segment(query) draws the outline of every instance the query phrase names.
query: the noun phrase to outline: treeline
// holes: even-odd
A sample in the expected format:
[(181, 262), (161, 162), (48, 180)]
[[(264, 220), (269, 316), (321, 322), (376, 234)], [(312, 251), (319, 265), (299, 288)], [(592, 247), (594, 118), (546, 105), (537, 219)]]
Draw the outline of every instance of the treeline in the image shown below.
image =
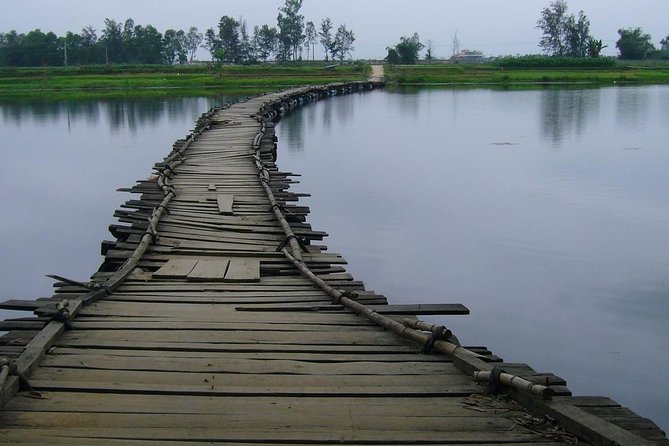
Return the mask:
[[(554, 0), (549, 6), (542, 9), (540, 18), (537, 23), (537, 27), (542, 31), (542, 37), (539, 44), (546, 54), (553, 56), (579, 58), (588, 57), (597, 58), (605, 47), (602, 40), (594, 38), (590, 33), (590, 22), (583, 10), (579, 11), (578, 16), (568, 13), (568, 6), (566, 0)], [(660, 49), (655, 47), (649, 34), (643, 32), (642, 28), (622, 28), (618, 30), (619, 39), (615, 42), (621, 59), (645, 59), (649, 58), (664, 59), (669, 59), (669, 35), (660, 41)]]
[(23, 35), (13, 31), (0, 34), (0, 66), (53, 66), (121, 63), (130, 64), (184, 64), (192, 60), (203, 39), (196, 27), (191, 27), (188, 31), (169, 29), (162, 34), (152, 25), (136, 25), (131, 18), (122, 23), (106, 18), (100, 37), (92, 26), (87, 26), (79, 33), (67, 32), (65, 36), (58, 37), (52, 32), (44, 33), (39, 28)]
[(205, 48), (210, 52), (212, 60), (223, 63), (250, 64), (274, 59), (280, 62), (315, 59), (315, 46), (320, 43), (325, 53), (325, 60), (344, 60), (353, 52), (354, 33), (342, 24), (337, 29), (329, 18), (323, 19), (318, 28), (300, 14), (303, 0), (285, 0), (285, 4), (279, 8), (276, 26), (264, 25), (254, 27), (252, 33), (248, 31), (246, 22), (243, 18), (221, 17), (216, 28), (208, 28), (204, 34), (192, 25), (188, 30), (170, 29), (161, 34), (153, 25), (138, 25), (130, 18), (122, 22), (106, 18), (101, 33), (91, 26), (87, 26), (78, 33), (68, 32), (63, 37), (36, 29), (25, 34), (13, 30), (6, 33), (0, 33), (0, 66), (11, 67), (84, 65), (97, 64), (184, 64), (192, 62), (199, 48)]
[(249, 33), (246, 21), (242, 18), (238, 20), (225, 15), (220, 19), (217, 29), (212, 28), (206, 29), (204, 47), (210, 52), (212, 59), (221, 62), (238, 64), (263, 62), (273, 58), (280, 62), (315, 59), (315, 47), (318, 43), (322, 44), (326, 60), (337, 60), (342, 61), (349, 56), (354, 49), (355, 34), (343, 24), (335, 30), (334, 25), (330, 18), (323, 19), (317, 28), (313, 21), (305, 21), (304, 16), (300, 14), (303, 0), (286, 0), (284, 5), (279, 10), (276, 26), (264, 25), (254, 27), (252, 34)]

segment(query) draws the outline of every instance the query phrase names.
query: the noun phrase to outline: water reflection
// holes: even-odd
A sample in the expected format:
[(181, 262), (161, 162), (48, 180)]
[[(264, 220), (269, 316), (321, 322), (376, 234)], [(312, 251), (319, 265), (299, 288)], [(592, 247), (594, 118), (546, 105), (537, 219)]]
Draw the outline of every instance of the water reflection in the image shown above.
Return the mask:
[(105, 116), (110, 129), (117, 130), (125, 129), (135, 131), (144, 126), (154, 124), (165, 118), (172, 119), (179, 119), (185, 115), (196, 117), (203, 113), (207, 108), (229, 102), (238, 100), (240, 96), (220, 94), (212, 97), (173, 97), (165, 99), (141, 98), (108, 99), (94, 100), (33, 100), (25, 102), (13, 101), (0, 101), (0, 114), (5, 125), (11, 125), (20, 126), (25, 123), (60, 122), (63, 115), (70, 124), (97, 125), (101, 116)]
[(106, 228), (116, 220), (111, 216), (122, 202), (131, 197), (115, 193), (117, 188), (130, 186), (150, 173), (153, 165), (170, 151), (174, 141), (185, 136), (200, 115), (212, 106), (238, 99), (234, 95), (215, 97), (181, 97), (150, 99), (116, 99), (65, 101), (0, 102), (0, 133), (3, 161), (0, 165), (0, 199), (4, 204), (0, 219), (0, 281), (3, 285), (0, 299), (31, 298), (50, 295), (52, 281), (43, 275), (53, 273), (85, 281), (97, 268), (101, 261), (99, 250), (100, 241), (111, 238)]
[(562, 144), (565, 139), (572, 136), (576, 139), (581, 138), (589, 124), (596, 123), (599, 118), (601, 89), (579, 90), (550, 88), (541, 93), (541, 117), (542, 129), (544, 136), (558, 146)]
[(646, 119), (648, 112), (648, 108), (651, 103), (649, 96), (650, 92), (647, 90), (636, 88), (620, 88), (617, 91), (616, 112), (617, 110), (617, 124), (622, 127), (629, 128), (636, 128)]

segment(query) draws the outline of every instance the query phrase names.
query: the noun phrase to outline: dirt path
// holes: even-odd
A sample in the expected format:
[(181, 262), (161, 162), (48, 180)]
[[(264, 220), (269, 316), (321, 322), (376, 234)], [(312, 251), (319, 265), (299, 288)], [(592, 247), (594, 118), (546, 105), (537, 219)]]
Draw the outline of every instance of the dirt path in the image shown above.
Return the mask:
[(381, 82), (385, 80), (384, 70), (383, 65), (372, 65), (372, 73), (370, 77), (370, 81), (376, 81)]

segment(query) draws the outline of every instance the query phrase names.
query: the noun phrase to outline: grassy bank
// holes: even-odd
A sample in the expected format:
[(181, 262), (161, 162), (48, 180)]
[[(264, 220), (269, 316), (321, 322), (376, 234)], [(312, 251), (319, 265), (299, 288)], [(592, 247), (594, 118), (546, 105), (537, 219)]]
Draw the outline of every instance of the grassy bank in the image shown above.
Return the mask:
[(40, 68), (0, 68), (0, 98), (35, 96), (62, 97), (112, 96), (127, 95), (202, 94), (219, 90), (235, 92), (273, 90), (307, 84), (318, 84), (367, 79), (370, 66), (362, 64), (341, 65), (329, 71), (318, 65), (281, 66), (277, 65), (215, 67), (211, 66), (100, 66)]
[(611, 66), (593, 67), (509, 67), (490, 64), (442, 64), (386, 67), (386, 78), (388, 82), (404, 85), (465, 84), (530, 84), (553, 83), (585, 83), (606, 84), (623, 83), (662, 84), (669, 83), (669, 64), (636, 65), (617, 63)]

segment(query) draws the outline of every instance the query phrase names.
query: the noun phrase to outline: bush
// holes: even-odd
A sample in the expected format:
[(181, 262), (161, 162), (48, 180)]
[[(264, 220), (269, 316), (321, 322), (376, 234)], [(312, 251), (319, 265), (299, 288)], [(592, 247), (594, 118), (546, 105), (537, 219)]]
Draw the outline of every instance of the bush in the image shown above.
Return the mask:
[(492, 62), (492, 65), (501, 68), (604, 68), (613, 67), (617, 64), (614, 58), (606, 57), (591, 58), (573, 57), (544, 56), (538, 55), (528, 55), (526, 56), (509, 56), (498, 59)]

